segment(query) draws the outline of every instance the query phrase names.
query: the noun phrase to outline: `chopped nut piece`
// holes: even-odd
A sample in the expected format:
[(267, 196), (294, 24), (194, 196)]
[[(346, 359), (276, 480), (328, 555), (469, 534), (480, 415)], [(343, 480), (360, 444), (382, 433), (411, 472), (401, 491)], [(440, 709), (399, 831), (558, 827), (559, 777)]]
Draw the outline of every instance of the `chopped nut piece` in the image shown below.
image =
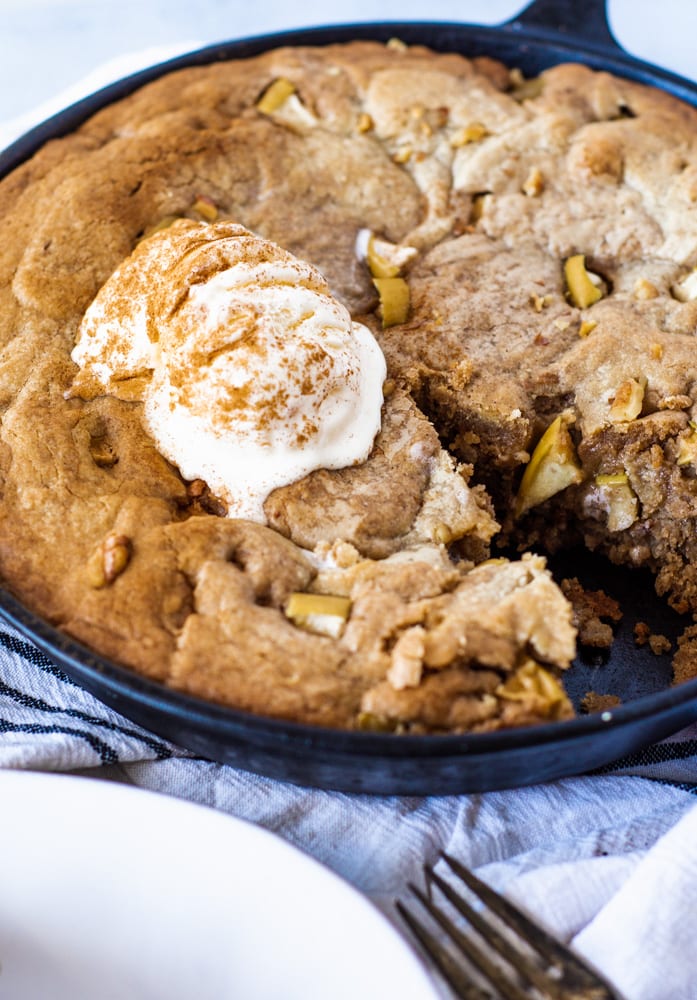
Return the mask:
[(653, 283), (644, 278), (638, 278), (634, 286), (634, 295), (637, 300), (649, 300), (658, 297), (659, 291)]
[(310, 631), (336, 638), (340, 636), (350, 613), (351, 603), (350, 599), (345, 597), (330, 595), (295, 592), (291, 594), (286, 605), (285, 614), (297, 625)]
[(531, 293), (530, 300), (533, 305), (536, 312), (539, 313), (549, 305), (550, 297), (546, 295), (544, 296), (540, 296), (535, 293)]
[(432, 534), (433, 541), (437, 544), (447, 545), (452, 541), (453, 537), (451, 529), (447, 524), (440, 522), (434, 526)]
[(607, 511), (607, 527), (610, 532), (626, 530), (638, 519), (638, 499), (631, 486), (625, 472), (595, 476), (595, 483), (600, 489), (603, 494)]
[(374, 127), (374, 122), (370, 114), (363, 112), (359, 117), (357, 124), (357, 132), (364, 133), (371, 131)]
[(585, 320), (581, 324), (579, 331), (579, 336), (583, 338), (587, 337), (598, 325), (596, 321)]
[(206, 221), (213, 222), (218, 218), (218, 209), (214, 202), (208, 197), (204, 195), (199, 195), (196, 199), (192, 206), (192, 210), (201, 215)]
[(595, 282), (591, 273), (587, 271), (585, 264), (585, 256), (581, 253), (566, 259), (564, 266), (564, 271), (569, 297), (575, 306), (583, 309), (587, 308), (602, 298), (602, 290)]
[(664, 355), (664, 348), (662, 344), (658, 343), (652, 343), (650, 346), (650, 352), (652, 360), (661, 360)]
[(126, 568), (130, 560), (132, 552), (132, 543), (126, 535), (109, 534), (96, 549), (89, 561), (87, 569), (88, 578), (91, 586), (96, 589), (100, 589), (114, 581)]
[(131, 556), (131, 544), (130, 539), (122, 535), (108, 537), (104, 544), (104, 567), (105, 579), (107, 583), (111, 583), (124, 571), (130, 560)]
[(694, 269), (681, 281), (672, 286), (671, 291), (674, 297), (679, 301), (686, 302), (697, 299), (697, 268)]
[(393, 51), (402, 52), (406, 51), (408, 47), (406, 43), (397, 37), (393, 37), (388, 40), (385, 47)]
[(559, 318), (554, 321), (554, 325), (560, 332), (564, 332), (571, 324), (569, 320)]
[(529, 510), (570, 486), (582, 482), (583, 474), (568, 429), (561, 414), (548, 427), (538, 442), (526, 467), (519, 489), (515, 505), (515, 517), (519, 517)]
[(611, 403), (608, 418), (613, 423), (627, 422), (635, 419), (640, 415), (643, 405), (645, 389), (645, 384), (634, 379), (628, 379), (619, 386)]
[(529, 197), (536, 197), (540, 195), (544, 189), (544, 178), (540, 169), (536, 167), (532, 169), (522, 187), (523, 193)]
[(285, 102), (296, 90), (295, 84), (286, 78), (281, 77), (274, 80), (267, 88), (259, 99), (256, 104), (257, 109), (262, 113), (268, 115), (278, 110)]
[(486, 126), (479, 122), (474, 122), (462, 128), (450, 138), (450, 144), (452, 148), (460, 148), (468, 144), (479, 141), (490, 134)]
[(410, 302), (410, 295), (409, 286), (404, 279), (397, 277), (389, 277), (385, 278), (374, 278), (373, 282), (379, 294), (381, 314), (383, 329), (406, 322), (409, 314)]
[(530, 702), (535, 710), (551, 718), (558, 718), (562, 715), (573, 714), (568, 698), (557, 678), (532, 659), (528, 659), (505, 683), (496, 688), (495, 693), (500, 698), (521, 702)]
[(413, 149), (409, 146), (405, 146), (395, 152), (392, 158), (395, 163), (400, 164), (407, 163), (413, 154)]
[(187, 494), (189, 501), (192, 506), (192, 512), (203, 512), (220, 517), (227, 515), (227, 507), (225, 503), (211, 492), (206, 482), (201, 479), (196, 479), (187, 484)]
[(402, 690), (408, 687), (417, 687), (420, 683), (423, 671), (423, 662), (425, 650), (425, 642), (426, 630), (421, 626), (413, 626), (401, 634), (392, 651), (391, 664), (386, 676), (389, 683), (395, 690)]

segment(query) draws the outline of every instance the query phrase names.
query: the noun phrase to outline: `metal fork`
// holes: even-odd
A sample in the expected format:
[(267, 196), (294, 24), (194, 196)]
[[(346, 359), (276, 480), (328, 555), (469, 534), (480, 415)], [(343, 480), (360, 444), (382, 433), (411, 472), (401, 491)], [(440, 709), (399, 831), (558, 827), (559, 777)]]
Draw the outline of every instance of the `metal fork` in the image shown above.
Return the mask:
[[(436, 936), (398, 900), (395, 905), (403, 919), (457, 996), (466, 1000), (492, 1000), (496, 997), (515, 1000), (621, 1000), (620, 996), (588, 966), (516, 907), (485, 884), (463, 865), (443, 852), (441, 856), (459, 879), (490, 913), (477, 909), (429, 866), (424, 866), (426, 893), (411, 883), (407, 886), (445, 934)], [(476, 934), (466, 932), (433, 901), (434, 885)]]

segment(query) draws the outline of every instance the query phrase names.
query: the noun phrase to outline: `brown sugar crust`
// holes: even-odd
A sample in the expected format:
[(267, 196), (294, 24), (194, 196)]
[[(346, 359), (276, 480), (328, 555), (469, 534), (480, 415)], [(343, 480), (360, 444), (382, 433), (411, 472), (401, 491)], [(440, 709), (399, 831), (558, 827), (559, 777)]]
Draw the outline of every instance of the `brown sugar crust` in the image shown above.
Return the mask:
[[(504, 540), (554, 547), (578, 539), (624, 563), (653, 569), (659, 589), (682, 611), (697, 610), (697, 437), (696, 300), (688, 278), (697, 262), (697, 112), (662, 93), (573, 64), (547, 70), (523, 98), (499, 63), (363, 42), (315, 49), (291, 49), (170, 73), (95, 115), (73, 134), (51, 142), (0, 183), (0, 573), (12, 590), (34, 610), (108, 657), (185, 691), (256, 712), (321, 724), (421, 732), (493, 728), (564, 717), (572, 711), (552, 683), (573, 657), (575, 631), (569, 605), (538, 560), (484, 564), (499, 522)], [(187, 483), (157, 451), (141, 425), (141, 403), (113, 396), (70, 397), (77, 369), (69, 357), (82, 316), (101, 286), (144, 236), (173, 217), (203, 222), (201, 197), (219, 219), (241, 224), (316, 265), (353, 316), (373, 328), (387, 359), (389, 381), (381, 431), (364, 465), (313, 474), (274, 492), (266, 501), (267, 526), (229, 519), (204, 482)], [(544, 429), (563, 412), (581, 473), (573, 484), (514, 519), (514, 502), (524, 468)], [(404, 272), (412, 299), (406, 323), (382, 329), (371, 272), (355, 250), (362, 229), (417, 252)], [(345, 593), (351, 610), (339, 637), (314, 633), (285, 615), (291, 593)], [(567, 295), (562, 262), (579, 253), (602, 283), (603, 298), (582, 310)], [(292, 82), (302, 113), (291, 119), (257, 109), (259, 96), (280, 77)], [(642, 389), (639, 412), (619, 421), (612, 407), (629, 381)], [(555, 621), (559, 642), (551, 642), (547, 622)], [(602, 480), (620, 476), (620, 493)], [(687, 639), (677, 657), (692, 658)]]

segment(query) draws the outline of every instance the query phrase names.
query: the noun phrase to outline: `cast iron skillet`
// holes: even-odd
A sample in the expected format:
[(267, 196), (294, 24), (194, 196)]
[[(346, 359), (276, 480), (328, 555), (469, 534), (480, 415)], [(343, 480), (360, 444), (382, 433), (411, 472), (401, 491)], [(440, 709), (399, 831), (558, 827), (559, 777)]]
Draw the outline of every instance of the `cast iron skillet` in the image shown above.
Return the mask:
[[(479, 735), (419, 736), (341, 732), (267, 719), (220, 707), (167, 689), (102, 658), (63, 635), (21, 605), (10, 593), (0, 590), (0, 615), (35, 643), (75, 681), (128, 718), (198, 754), (268, 776), (307, 785), (356, 792), (399, 794), (451, 794), (517, 786), (588, 772), (667, 736), (697, 719), (697, 679), (671, 689), (669, 657), (657, 657), (633, 643), (633, 624), (640, 620), (674, 640), (686, 624), (656, 598), (649, 574), (618, 569), (584, 553), (567, 553), (553, 563), (557, 575), (576, 575), (589, 587), (602, 587), (621, 601), (625, 613), (609, 658), (580, 655), (570, 672), (567, 685), (576, 705), (586, 690), (619, 694), (624, 704), (613, 711), (531, 728)], [(659, 87), (697, 106), (697, 85), (630, 57), (618, 47), (608, 28), (603, 0), (537, 0), (513, 20), (494, 28), (450, 23), (407, 23), (361, 24), (294, 31), (211, 46), (128, 77), (78, 103), (33, 129), (0, 155), (0, 177), (34, 153), (48, 139), (68, 133), (96, 111), (171, 69), (248, 56), (282, 45), (317, 45), (354, 39), (386, 40), (392, 37), (470, 56), (486, 54), (518, 67), (529, 77), (558, 62), (575, 61)]]

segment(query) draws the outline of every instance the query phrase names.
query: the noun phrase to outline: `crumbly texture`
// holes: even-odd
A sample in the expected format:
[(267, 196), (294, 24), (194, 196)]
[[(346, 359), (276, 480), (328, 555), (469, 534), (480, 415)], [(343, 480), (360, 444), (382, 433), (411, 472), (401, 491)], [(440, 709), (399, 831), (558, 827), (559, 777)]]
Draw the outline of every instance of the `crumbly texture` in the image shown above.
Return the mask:
[(678, 639), (678, 648), (673, 658), (673, 670), (675, 682), (682, 683), (697, 677), (697, 625), (690, 625)]
[(658, 656), (670, 652), (673, 645), (670, 639), (666, 636), (660, 633), (654, 633), (646, 622), (636, 622), (634, 629), (635, 641), (638, 646), (648, 645), (651, 651)]
[(619, 603), (601, 590), (594, 591), (584, 588), (576, 577), (564, 579), (560, 582), (561, 589), (565, 597), (571, 602), (573, 609), (573, 621), (578, 633), (578, 641), (583, 645), (600, 648), (610, 648), (614, 637), (611, 622), (616, 623), (621, 620), (622, 614)]
[[(689, 279), (697, 260), (697, 112), (662, 93), (573, 64), (551, 68), (522, 94), (504, 67), (490, 60), (359, 42), (316, 49), (282, 49), (250, 59), (182, 70), (151, 83), (94, 116), (71, 135), (52, 141), (0, 183), (0, 574), (21, 600), (71, 635), (121, 663), (181, 690), (251, 711), (332, 726), (417, 732), (481, 730), (569, 716), (571, 709), (555, 679), (574, 657), (572, 608), (538, 559), (486, 562), (493, 539), (552, 548), (579, 540), (619, 562), (653, 569), (659, 592), (682, 612), (697, 610), (697, 357), (694, 350), (697, 304)], [(364, 465), (314, 474), (272, 493), (265, 505), (267, 526), (234, 520), (202, 481), (185, 482), (144, 433), (139, 402), (106, 394), (88, 399), (69, 393), (77, 372), (70, 355), (82, 316), (103, 283), (143, 237), (175, 218), (208, 222), (212, 217), (241, 224), (316, 265), (353, 316), (376, 332), (389, 366), (382, 429)], [(402, 272), (411, 293), (407, 322), (382, 329), (376, 287), (355, 243), (365, 229), (413, 252)], [(543, 432), (561, 414), (576, 471), (572, 484), (514, 516), (522, 475)], [(346, 595), (350, 609), (336, 635), (319, 634), (286, 614), (288, 599), (295, 593)], [(604, 295), (583, 309), (568, 296), (563, 261), (581, 253)], [(258, 99), (280, 77), (295, 86), (295, 113), (262, 112)], [(609, 638), (601, 615), (587, 616), (597, 640)], [(617, 407), (635, 385), (639, 409)], [(691, 661), (692, 637), (677, 656)]]

